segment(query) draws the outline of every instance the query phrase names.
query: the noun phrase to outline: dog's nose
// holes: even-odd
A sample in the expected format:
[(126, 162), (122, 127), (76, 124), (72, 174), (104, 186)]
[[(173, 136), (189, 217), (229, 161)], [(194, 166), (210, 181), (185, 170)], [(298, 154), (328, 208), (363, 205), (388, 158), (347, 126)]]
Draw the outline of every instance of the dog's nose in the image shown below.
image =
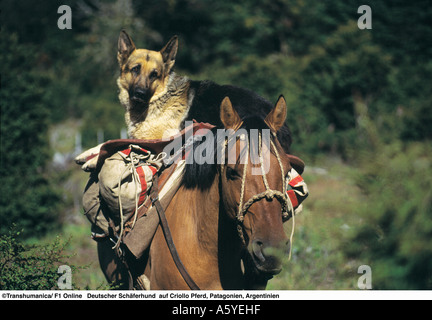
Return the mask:
[(136, 88), (133, 92), (132, 99), (137, 100), (147, 101), (148, 99), (149, 94), (149, 90), (147, 89), (140, 88)]

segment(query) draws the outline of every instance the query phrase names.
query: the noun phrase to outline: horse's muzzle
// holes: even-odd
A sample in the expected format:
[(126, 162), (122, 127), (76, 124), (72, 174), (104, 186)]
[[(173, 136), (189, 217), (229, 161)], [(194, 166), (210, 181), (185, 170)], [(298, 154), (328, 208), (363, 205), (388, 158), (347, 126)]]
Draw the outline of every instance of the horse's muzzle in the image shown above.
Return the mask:
[(275, 275), (281, 272), (282, 268), (281, 254), (279, 253), (283, 250), (266, 245), (263, 241), (259, 240), (253, 240), (251, 246), (251, 253), (252, 259), (256, 268), (261, 274), (265, 274), (269, 276)]

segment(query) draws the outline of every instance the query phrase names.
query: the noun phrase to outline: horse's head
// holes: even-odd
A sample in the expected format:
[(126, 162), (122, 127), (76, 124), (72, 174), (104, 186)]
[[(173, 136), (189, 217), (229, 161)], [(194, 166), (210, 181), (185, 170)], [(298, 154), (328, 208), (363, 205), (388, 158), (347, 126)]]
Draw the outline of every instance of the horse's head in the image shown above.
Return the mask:
[(284, 98), (280, 97), (274, 108), (270, 112), (265, 119), (254, 117), (241, 119), (231, 104), (229, 98), (225, 98), (221, 105), (220, 116), (226, 130), (230, 130), (232, 134), (226, 138), (223, 156), (225, 160), (221, 167), (221, 192), (224, 209), (231, 218), (237, 220), (239, 233), (247, 252), (245, 264), (245, 268), (252, 268), (254, 273), (267, 280), (282, 270), (281, 253), (289, 252), (289, 241), (283, 229), (283, 214), (287, 211), (286, 176), (291, 167), (290, 160), (276, 138), (277, 131), (281, 128), (285, 121), (287, 110)]

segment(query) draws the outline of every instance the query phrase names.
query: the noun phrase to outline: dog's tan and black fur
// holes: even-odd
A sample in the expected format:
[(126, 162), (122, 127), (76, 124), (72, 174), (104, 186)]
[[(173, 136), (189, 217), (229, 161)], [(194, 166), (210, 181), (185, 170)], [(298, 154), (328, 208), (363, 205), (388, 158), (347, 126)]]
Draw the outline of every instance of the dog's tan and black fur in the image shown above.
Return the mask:
[(177, 37), (173, 37), (160, 52), (136, 48), (132, 40), (123, 30), (118, 40), (118, 61), (120, 65), (120, 75), (117, 81), (119, 89), (119, 99), (126, 111), (125, 118), (130, 137), (140, 139), (158, 139), (176, 132), (186, 117), (189, 103), (189, 79), (179, 76), (172, 72), (178, 47)]
[[(232, 85), (219, 85), (210, 81), (194, 81), (173, 72), (178, 46), (178, 39), (175, 35), (159, 52), (145, 49), (137, 49), (132, 39), (125, 31), (121, 31), (118, 42), (118, 52), (117, 56), (120, 68), (120, 75), (117, 81), (119, 89), (119, 99), (125, 110), (125, 120), (130, 138), (139, 139), (159, 139), (173, 135), (183, 128), (186, 120), (195, 120), (221, 126), (220, 119), (220, 106), (223, 99), (228, 96), (234, 108), (242, 119), (251, 115), (265, 116), (273, 109), (274, 105), (252, 91)], [(290, 133), (286, 124), (278, 132), (278, 139), (285, 150), (288, 154), (291, 141)], [(78, 163), (84, 163), (86, 158), (92, 154), (98, 153), (99, 146), (85, 152), (76, 158)], [(83, 165), (83, 170), (88, 170), (95, 166), (96, 160)], [(281, 95), (278, 101), (286, 102)]]

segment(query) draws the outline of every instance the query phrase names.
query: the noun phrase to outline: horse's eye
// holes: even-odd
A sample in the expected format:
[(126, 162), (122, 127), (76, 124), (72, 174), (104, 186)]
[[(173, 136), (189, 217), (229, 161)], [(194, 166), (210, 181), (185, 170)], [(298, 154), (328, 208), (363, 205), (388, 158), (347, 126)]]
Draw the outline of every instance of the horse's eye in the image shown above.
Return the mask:
[(227, 179), (234, 180), (240, 177), (239, 173), (233, 168), (227, 166), (226, 169), (226, 175)]

